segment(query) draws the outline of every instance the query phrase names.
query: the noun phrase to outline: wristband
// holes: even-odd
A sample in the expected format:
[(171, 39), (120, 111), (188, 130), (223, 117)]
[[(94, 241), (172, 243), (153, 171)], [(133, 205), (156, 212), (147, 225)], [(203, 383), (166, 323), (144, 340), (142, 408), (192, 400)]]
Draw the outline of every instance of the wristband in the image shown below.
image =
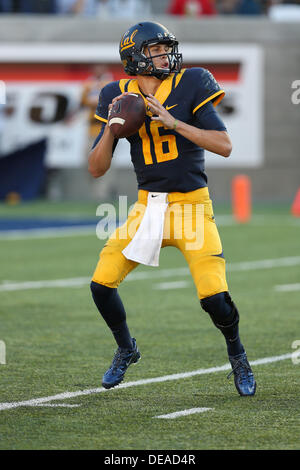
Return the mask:
[(174, 121), (173, 128), (175, 131), (178, 124), (178, 120), (177, 119)]

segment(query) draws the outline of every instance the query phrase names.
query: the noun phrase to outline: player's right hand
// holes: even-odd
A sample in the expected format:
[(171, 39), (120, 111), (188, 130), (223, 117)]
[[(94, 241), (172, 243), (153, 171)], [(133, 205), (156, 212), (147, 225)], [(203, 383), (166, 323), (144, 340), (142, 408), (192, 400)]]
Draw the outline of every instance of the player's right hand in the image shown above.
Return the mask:
[(129, 93), (130, 92), (125, 92), (115, 97), (109, 105), (108, 108), (108, 115), (109, 117), (112, 108), (115, 103), (119, 100), (125, 95), (128, 95)]

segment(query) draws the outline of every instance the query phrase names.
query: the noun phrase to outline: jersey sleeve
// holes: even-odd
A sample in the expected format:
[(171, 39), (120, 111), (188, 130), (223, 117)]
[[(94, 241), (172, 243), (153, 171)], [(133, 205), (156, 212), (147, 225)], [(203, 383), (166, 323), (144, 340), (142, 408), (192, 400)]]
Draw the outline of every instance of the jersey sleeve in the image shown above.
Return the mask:
[(95, 118), (105, 123), (107, 123), (108, 119), (108, 107), (112, 100), (112, 99), (121, 94), (121, 91), (119, 86), (119, 82), (112, 82), (108, 84), (101, 90), (99, 97), (97, 108), (95, 114)]
[[(99, 97), (97, 108), (95, 114), (95, 118), (99, 120), (102, 124), (99, 133), (94, 142), (92, 149), (94, 149), (101, 138), (104, 132), (104, 130), (108, 121), (108, 107), (111, 102), (113, 98), (121, 94), (120, 85), (119, 87), (119, 82), (111, 82), (104, 87), (101, 91)], [(114, 152), (116, 146), (119, 140), (114, 138), (113, 151)]]
[(209, 102), (211, 102), (215, 107), (222, 100), (225, 95), (225, 91), (222, 89), (213, 76), (207, 69), (201, 68), (191, 68), (190, 71), (191, 78), (194, 88), (196, 83), (197, 85), (193, 101), (193, 107), (192, 111), (194, 115), (202, 106)]
[(194, 115), (195, 116), (195, 120), (194, 124), (197, 128), (201, 129), (210, 130), (223, 131), (227, 131), (226, 127), (212, 103), (211, 100), (204, 105), (198, 109)]

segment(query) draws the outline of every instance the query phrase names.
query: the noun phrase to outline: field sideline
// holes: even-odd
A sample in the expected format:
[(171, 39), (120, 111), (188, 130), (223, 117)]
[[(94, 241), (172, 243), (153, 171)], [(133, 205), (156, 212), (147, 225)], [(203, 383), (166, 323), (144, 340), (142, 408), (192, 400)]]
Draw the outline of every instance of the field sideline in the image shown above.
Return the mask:
[[(244, 398), (238, 396), (232, 378), (227, 380), (229, 367), (224, 340), (201, 309), (184, 258), (172, 247), (162, 250), (159, 268), (138, 267), (119, 288), (127, 310), (129, 326), (141, 349), (142, 361), (129, 368), (123, 383), (115, 389), (106, 391), (101, 386), (101, 377), (111, 360), (115, 347), (110, 333), (97, 313), (89, 292), (89, 282), (103, 242), (97, 239), (94, 233), (34, 234), (10, 238), (1, 233), (0, 251), (1, 267), (0, 290), (0, 338), (6, 346), (6, 364), (0, 364), (1, 389), (0, 394), (0, 449), (181, 450), (228, 449), (299, 449), (300, 428), (299, 405), (299, 365), (300, 321), (299, 314), (300, 292), (300, 220), (290, 216), (288, 206), (255, 208), (252, 221), (246, 225), (234, 224), (227, 209), (215, 207), (216, 218), (223, 243), (231, 294), (241, 314), (240, 332), (258, 383), (256, 397)], [(0, 217), (61, 217), (92, 218), (95, 207), (72, 204), (52, 205), (41, 203), (10, 208), (0, 205)]]

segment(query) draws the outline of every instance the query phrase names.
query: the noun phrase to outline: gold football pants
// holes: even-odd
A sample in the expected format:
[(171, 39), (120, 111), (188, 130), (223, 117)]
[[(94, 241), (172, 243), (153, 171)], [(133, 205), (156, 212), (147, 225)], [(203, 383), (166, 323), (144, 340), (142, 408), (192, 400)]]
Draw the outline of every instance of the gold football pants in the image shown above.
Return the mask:
[[(179, 249), (183, 254), (187, 262), (196, 287), (199, 300), (228, 290), (225, 269), (225, 260), (222, 253), (222, 246), (214, 218), (212, 204), (209, 195), (208, 188), (202, 188), (188, 193), (173, 192), (168, 194), (168, 206), (165, 215), (164, 233), (162, 247), (173, 246)], [(129, 260), (122, 254), (122, 250), (130, 243), (139, 226), (147, 204), (148, 191), (140, 190), (138, 194), (138, 200), (131, 211), (125, 224), (118, 228), (111, 236), (100, 253), (100, 257), (92, 279), (95, 282), (111, 288), (116, 288), (134, 268), (138, 266), (136, 262)]]

